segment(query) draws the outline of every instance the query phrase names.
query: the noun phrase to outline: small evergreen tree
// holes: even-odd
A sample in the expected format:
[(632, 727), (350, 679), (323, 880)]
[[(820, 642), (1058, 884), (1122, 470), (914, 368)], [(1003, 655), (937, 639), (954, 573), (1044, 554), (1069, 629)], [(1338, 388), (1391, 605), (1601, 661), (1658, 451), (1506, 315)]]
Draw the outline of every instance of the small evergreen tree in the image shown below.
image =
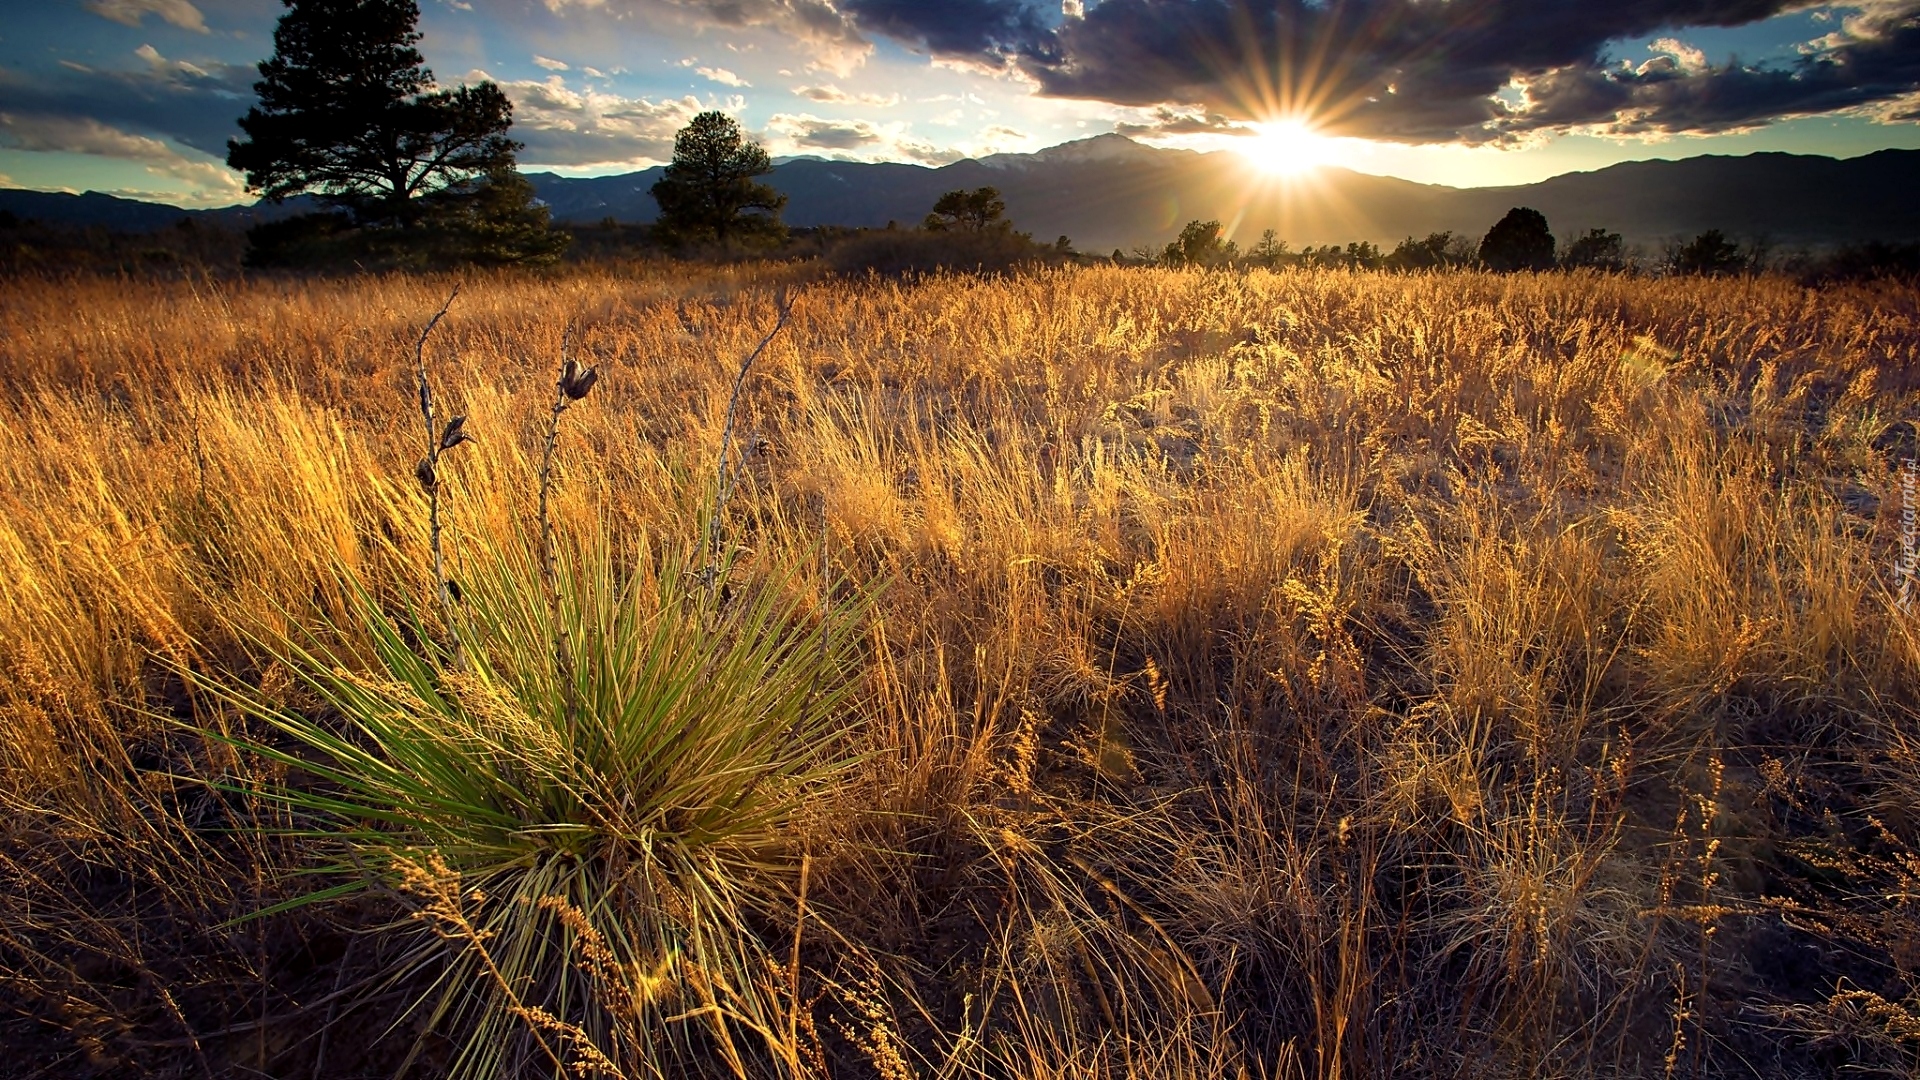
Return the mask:
[(1512, 208), (1486, 235), (1479, 248), (1479, 258), (1488, 268), (1499, 272), (1540, 271), (1552, 269), (1555, 264), (1555, 242), (1545, 217), (1539, 211), (1528, 208)]
[(1586, 268), (1611, 271), (1623, 270), (1627, 263), (1622, 235), (1599, 228), (1590, 228), (1588, 232), (1572, 241), (1567, 247), (1561, 259), (1561, 265), (1569, 269)]
[(1237, 247), (1232, 242), (1221, 240), (1221, 222), (1214, 220), (1194, 220), (1185, 225), (1177, 238), (1166, 246), (1160, 254), (1160, 260), (1170, 266), (1194, 265), (1211, 266), (1223, 264), (1237, 256)]
[(1405, 238), (1386, 259), (1386, 265), (1394, 269), (1410, 271), (1442, 269), (1469, 264), (1473, 261), (1472, 241), (1449, 232), (1434, 233), (1421, 240), (1410, 237)]
[(721, 111), (702, 112), (677, 134), (672, 161), (650, 191), (660, 209), (658, 229), (674, 242), (779, 241), (786, 233), (778, 215), (788, 198), (767, 185), (752, 182), (754, 178), (774, 171), (766, 150), (744, 138), (736, 122)]
[(997, 189), (987, 186), (976, 189), (949, 191), (940, 196), (929, 215), (924, 219), (923, 228), (929, 231), (966, 231), (970, 232), (1011, 231), (1012, 225), (1004, 216), (1006, 206)]
[(1289, 256), (1289, 243), (1279, 239), (1276, 229), (1268, 228), (1262, 232), (1261, 239), (1249, 252), (1249, 260), (1260, 266), (1270, 269), (1280, 266)]
[(1693, 240), (1670, 251), (1668, 261), (1672, 271), (1679, 274), (1717, 276), (1739, 273), (1747, 269), (1748, 261), (1742, 254), (1738, 246), (1726, 238), (1720, 230), (1714, 228), (1696, 236)]
[(512, 168), (499, 168), (488, 174), (481, 182), (446, 202), (437, 222), (448, 238), (448, 255), (457, 260), (489, 264), (547, 265), (556, 262), (573, 237), (550, 226), (550, 210), (536, 200), (531, 182)]

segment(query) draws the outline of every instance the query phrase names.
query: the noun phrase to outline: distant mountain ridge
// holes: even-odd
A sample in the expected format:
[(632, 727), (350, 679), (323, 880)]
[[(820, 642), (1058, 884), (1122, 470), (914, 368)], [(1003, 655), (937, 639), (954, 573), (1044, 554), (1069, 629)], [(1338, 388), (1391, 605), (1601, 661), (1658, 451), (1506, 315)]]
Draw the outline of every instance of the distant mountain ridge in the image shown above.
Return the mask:
[[(1390, 245), (1403, 237), (1450, 231), (1478, 238), (1512, 206), (1539, 209), (1562, 238), (1602, 226), (1650, 248), (1715, 227), (1734, 237), (1767, 240), (1781, 247), (1821, 248), (1874, 239), (1920, 241), (1920, 151), (1886, 150), (1851, 159), (1772, 153), (1631, 162), (1520, 186), (1458, 189), (1330, 168), (1288, 182), (1260, 177), (1235, 154), (1155, 149), (1109, 133), (1024, 154), (998, 154), (935, 168), (904, 163), (857, 163), (798, 156), (778, 163), (768, 181), (790, 197), (784, 218), (791, 226), (917, 224), (943, 191), (991, 185), (1000, 190), (1017, 227), (1046, 242), (1065, 234), (1084, 252), (1164, 243), (1191, 219), (1221, 219), (1244, 246), (1269, 227), (1295, 246), (1365, 240)], [(24, 218), (142, 232), (172, 226), (183, 218), (241, 226), (295, 212), (305, 207), (265, 205), (193, 211), (99, 194), (72, 195), (0, 189), (0, 209)], [(648, 191), (663, 170), (659, 166), (625, 174), (577, 179), (538, 171), (527, 176), (561, 222), (651, 222), (658, 211)]]

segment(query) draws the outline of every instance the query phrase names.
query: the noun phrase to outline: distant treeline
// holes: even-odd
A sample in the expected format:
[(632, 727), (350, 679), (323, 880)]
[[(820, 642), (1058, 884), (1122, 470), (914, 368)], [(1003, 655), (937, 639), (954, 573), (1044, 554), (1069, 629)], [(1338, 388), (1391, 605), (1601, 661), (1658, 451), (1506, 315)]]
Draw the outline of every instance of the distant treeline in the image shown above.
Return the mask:
[(1687, 238), (1672, 238), (1656, 252), (1625, 243), (1621, 234), (1597, 227), (1559, 242), (1541, 212), (1523, 207), (1512, 209), (1479, 240), (1452, 231), (1405, 238), (1390, 251), (1368, 241), (1293, 248), (1272, 229), (1265, 230), (1258, 242), (1245, 249), (1224, 237), (1218, 220), (1191, 220), (1174, 240), (1160, 248), (1144, 245), (1111, 253), (1110, 261), (1123, 265), (1201, 266), (1276, 269), (1290, 267), (1429, 272), (1456, 270), (1490, 270), (1498, 272), (1581, 270), (1654, 275), (1715, 276), (1779, 273), (1809, 284), (1882, 278), (1920, 278), (1920, 242), (1871, 241), (1821, 253), (1778, 249), (1763, 237), (1740, 242), (1715, 229)]
[[(918, 226), (792, 228), (773, 244), (689, 244), (664, 235), (657, 225), (614, 221), (555, 226), (572, 237), (562, 261), (576, 263), (667, 257), (708, 261), (778, 259), (817, 262), (830, 273), (898, 276), (949, 270), (998, 272), (1031, 265), (1060, 263), (1211, 267), (1227, 269), (1335, 268), (1402, 272), (1595, 270), (1623, 274), (1724, 276), (1775, 273), (1812, 285), (1887, 278), (1920, 281), (1920, 242), (1872, 241), (1818, 253), (1778, 248), (1761, 239), (1737, 241), (1714, 229), (1689, 239), (1675, 238), (1654, 251), (1626, 244), (1619, 233), (1597, 228), (1557, 241), (1537, 213), (1518, 208), (1480, 240), (1451, 231), (1406, 238), (1390, 250), (1366, 241), (1294, 248), (1270, 229), (1246, 249), (1224, 238), (1218, 221), (1191, 221), (1172, 242), (1099, 256), (1076, 251), (1064, 235), (1047, 244), (1014, 229), (994, 188), (950, 192)], [(82, 270), (145, 273), (237, 271), (248, 256), (248, 234), (183, 218), (172, 229), (124, 233), (101, 226), (67, 226), (36, 222), (0, 210), (0, 273)]]

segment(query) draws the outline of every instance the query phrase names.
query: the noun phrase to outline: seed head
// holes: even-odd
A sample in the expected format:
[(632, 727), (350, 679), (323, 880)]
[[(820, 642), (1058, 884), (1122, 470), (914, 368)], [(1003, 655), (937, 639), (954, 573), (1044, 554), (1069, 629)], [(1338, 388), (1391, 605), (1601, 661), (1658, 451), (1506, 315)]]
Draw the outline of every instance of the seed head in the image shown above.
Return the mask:
[(462, 414), (454, 417), (447, 423), (440, 440), (440, 447), (442, 451), (450, 450), (464, 442), (473, 441), (471, 435), (465, 431), (466, 416)]
[(579, 376), (580, 366), (576, 360), (569, 358), (564, 361), (558, 384), (560, 389), (565, 392)]
[(415, 474), (417, 479), (425, 491), (431, 494), (436, 488), (437, 481), (433, 458), (430, 456), (422, 458), (416, 467)]
[(569, 381), (564, 384), (563, 389), (568, 399), (577, 401), (584, 398), (596, 383), (598, 378), (597, 367), (590, 367), (579, 372)]

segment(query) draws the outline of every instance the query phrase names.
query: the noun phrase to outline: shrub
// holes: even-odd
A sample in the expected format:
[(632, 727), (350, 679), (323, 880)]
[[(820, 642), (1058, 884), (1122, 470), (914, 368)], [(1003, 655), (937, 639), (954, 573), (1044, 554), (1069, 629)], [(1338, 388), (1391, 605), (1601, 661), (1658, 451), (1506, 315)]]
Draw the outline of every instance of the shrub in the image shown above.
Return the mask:
[(923, 230), (867, 230), (834, 243), (826, 252), (825, 262), (832, 271), (849, 274), (869, 272), (892, 277), (950, 271), (998, 273), (1062, 258), (1067, 254), (1052, 246), (1035, 243), (1029, 235), (1005, 230), (927, 232)]
[(536, 201), (531, 184), (513, 169), (500, 169), (473, 185), (440, 192), (422, 199), (417, 220), (407, 225), (362, 225), (342, 211), (302, 215), (258, 224), (248, 231), (247, 265), (259, 267), (437, 267), (473, 263), (485, 265), (546, 265), (555, 262), (571, 241), (569, 234), (551, 227), (548, 209)]

